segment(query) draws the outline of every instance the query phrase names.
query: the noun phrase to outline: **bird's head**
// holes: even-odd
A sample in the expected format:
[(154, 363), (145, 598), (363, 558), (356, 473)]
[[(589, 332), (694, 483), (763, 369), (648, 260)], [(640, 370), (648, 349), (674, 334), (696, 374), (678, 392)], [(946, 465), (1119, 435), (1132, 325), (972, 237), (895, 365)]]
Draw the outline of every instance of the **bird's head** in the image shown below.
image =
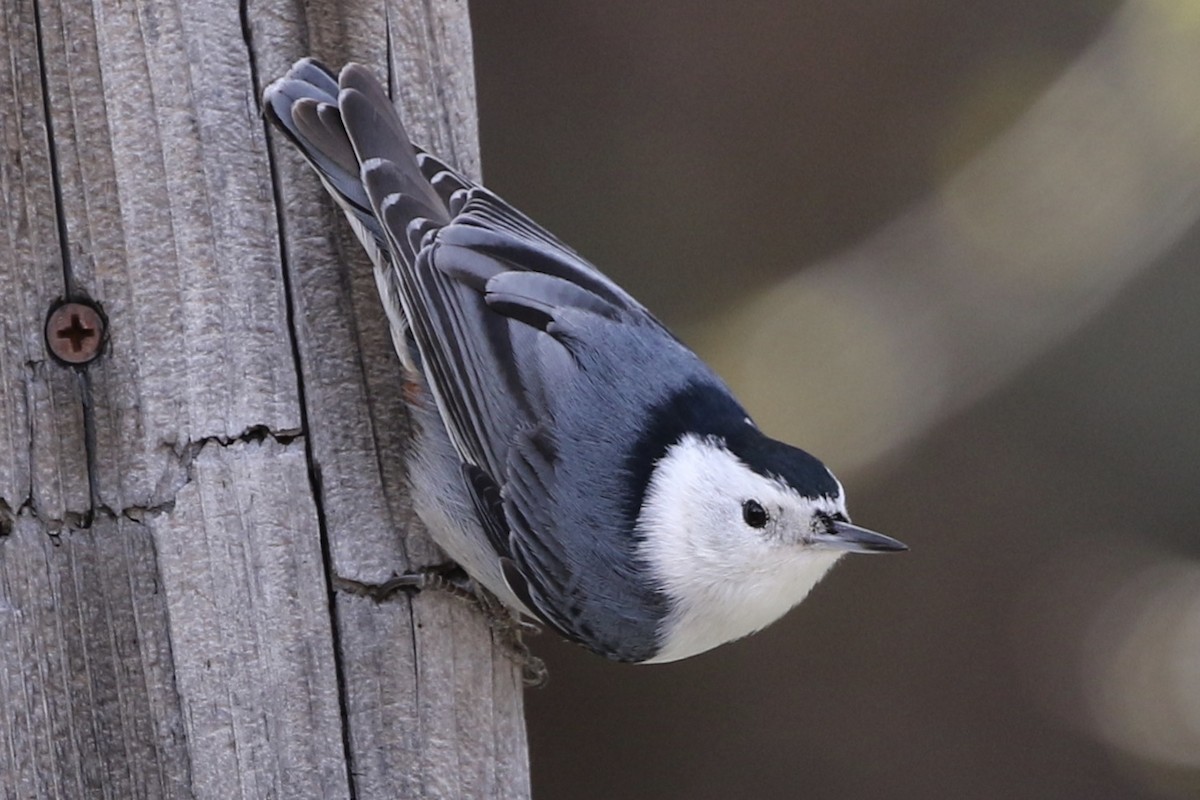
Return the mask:
[(685, 657), (761, 629), (801, 601), (841, 555), (850, 552), (887, 552), (907, 549), (900, 541), (850, 524), (841, 484), (819, 460), (804, 451), (765, 436), (749, 423), (737, 436), (683, 435), (656, 463), (639, 519), (640, 553), (659, 589), (671, 600), (672, 611), (662, 628), (661, 662)]

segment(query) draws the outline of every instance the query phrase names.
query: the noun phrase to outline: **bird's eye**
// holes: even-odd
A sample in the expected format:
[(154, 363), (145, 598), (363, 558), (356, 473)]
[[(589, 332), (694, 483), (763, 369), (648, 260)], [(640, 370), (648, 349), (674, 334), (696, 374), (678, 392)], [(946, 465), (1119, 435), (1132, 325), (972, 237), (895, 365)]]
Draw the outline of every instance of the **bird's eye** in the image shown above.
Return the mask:
[(769, 515), (765, 508), (756, 500), (751, 499), (744, 502), (742, 506), (743, 518), (746, 524), (754, 528), (762, 528), (766, 526), (769, 520)]

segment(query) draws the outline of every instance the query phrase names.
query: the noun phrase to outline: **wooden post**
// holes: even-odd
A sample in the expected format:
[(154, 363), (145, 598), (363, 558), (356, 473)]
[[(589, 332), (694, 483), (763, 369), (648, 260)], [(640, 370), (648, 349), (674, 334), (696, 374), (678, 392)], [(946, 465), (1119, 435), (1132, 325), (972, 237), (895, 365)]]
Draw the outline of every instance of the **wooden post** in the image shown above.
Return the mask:
[[(474, 607), (436, 592), (379, 603), (333, 590), (335, 576), (371, 583), (442, 558), (418, 527), (404, 490), (405, 417), (399, 398), (399, 376), (368, 266), (312, 176), (289, 148), (269, 139), (257, 104), (262, 87), (304, 54), (335, 64), (357, 59), (387, 76), (414, 135), (473, 175), (479, 166), (466, 0), (298, 2), (291, 0), (5, 0), (0, 22), (2, 101), (0, 316), (0, 799), (29, 798), (521, 798), (529, 795), (520, 674)], [(42, 330), (51, 302), (63, 296), (92, 297), (107, 316), (107, 345), (100, 358), (80, 371), (48, 357)]]

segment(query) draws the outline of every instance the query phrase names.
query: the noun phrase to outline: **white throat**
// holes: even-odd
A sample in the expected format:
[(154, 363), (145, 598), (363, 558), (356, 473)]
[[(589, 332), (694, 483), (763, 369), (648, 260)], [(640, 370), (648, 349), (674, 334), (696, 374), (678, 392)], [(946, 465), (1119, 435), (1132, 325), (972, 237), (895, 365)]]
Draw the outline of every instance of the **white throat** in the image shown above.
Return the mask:
[(780, 483), (756, 475), (727, 451), (700, 437), (688, 436), (669, 449), (655, 469), (638, 524), (642, 542), (639, 553), (659, 587), (674, 604), (660, 628), (661, 651), (646, 663), (666, 662), (685, 658), (747, 635), (773, 622), (802, 600), (838, 559), (842, 553), (802, 545), (783, 527), (774, 536), (747, 528), (741, 521), (740, 498), (757, 497), (779, 516), (779, 525), (798, 525), (811, 515), (798, 509), (838, 512), (841, 505), (832, 500), (801, 498)]

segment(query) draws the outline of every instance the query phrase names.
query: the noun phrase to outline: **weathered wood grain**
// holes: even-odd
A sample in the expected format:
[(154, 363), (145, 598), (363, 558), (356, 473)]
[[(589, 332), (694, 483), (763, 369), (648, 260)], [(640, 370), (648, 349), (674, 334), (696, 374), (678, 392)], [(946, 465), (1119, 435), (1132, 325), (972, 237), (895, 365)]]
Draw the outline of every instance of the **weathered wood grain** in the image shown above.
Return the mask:
[(259, 442), (205, 443), (189, 465), (190, 480), (176, 495), (172, 511), (148, 516), (146, 523), (154, 533), (169, 617), (175, 669), (196, 795), (215, 798), (238, 797), (349, 797), (327, 605), (328, 597), (304, 450), (299, 439), (286, 444), (268, 436)]
[[(337, 576), (369, 583), (384, 581), (399, 570), (440, 562), (444, 558), (419, 531), (403, 489), (402, 463), (406, 422), (400, 395), (400, 376), (369, 266), (339, 213), (334, 213), (318, 182), (290, 146), (273, 150), (283, 218), (284, 249), (298, 326), (313, 326), (298, 336), (313, 458), (321, 473), (330, 558)], [(380, 604), (354, 595), (338, 595), (334, 604), (342, 646), (348, 740), (360, 797), (522, 797), (529, 793), (520, 676), (478, 614), (455, 599), (428, 593), (409, 602)], [(466, 3), (356, 4), (353, 9), (265, 2), (249, 14), (258, 73), (263, 84), (284, 72), (297, 57), (310, 53), (335, 66), (355, 59), (385, 77), (390, 62), (424, 63), (424, 52), (453, 52), (459, 55), (390, 78), (415, 138), (432, 143), (455, 141), (464, 169), (477, 172), (478, 152)], [(416, 764), (413, 770), (397, 770), (396, 764)]]
[(14, 514), (36, 507), (44, 518), (63, 520), (69, 507), (78, 511), (88, 506), (86, 462), (83, 450), (83, 419), (76, 392), (76, 376), (46, 365), (42, 332), (48, 302), (63, 293), (63, 270), (38, 60), (37, 20), (31, 5), (5, 4), (0, 20), (0, 51), (3, 55), (0, 125), (5, 157), (0, 160), (0, 189), (3, 193), (0, 276), (0, 296), (4, 304), (0, 319), (0, 533), (14, 525)]
[(0, 796), (7, 798), (190, 798), (185, 728), (174, 686), (166, 611), (161, 598), (152, 537), (146, 527), (129, 520), (99, 519), (88, 529), (65, 530), (60, 537), (48, 535), (44, 522), (25, 513), (20, 516), (0, 555), (0, 639), (5, 645), (0, 665)]
[[(0, 318), (0, 730), (0, 797), (127, 798), (528, 797), (528, 774), (518, 672), (475, 609), (452, 598), (426, 595), (381, 603), (332, 591), (334, 575), (370, 582), (443, 558), (416, 525), (404, 489), (405, 424), (396, 366), (368, 268), (311, 177), (292, 153), (269, 144), (256, 101), (263, 86), (301, 55), (314, 53), (335, 64), (355, 58), (392, 77), (416, 131), (475, 174), (478, 164), (468, 23), (465, 2), (301, 4), (290, 2), (6, 2), (0, 20), (5, 104), (0, 110), (2, 216), (0, 286), (8, 309)], [(41, 324), (51, 300), (82, 293), (101, 303), (110, 320), (108, 351), (83, 373), (60, 367), (44, 355)]]

